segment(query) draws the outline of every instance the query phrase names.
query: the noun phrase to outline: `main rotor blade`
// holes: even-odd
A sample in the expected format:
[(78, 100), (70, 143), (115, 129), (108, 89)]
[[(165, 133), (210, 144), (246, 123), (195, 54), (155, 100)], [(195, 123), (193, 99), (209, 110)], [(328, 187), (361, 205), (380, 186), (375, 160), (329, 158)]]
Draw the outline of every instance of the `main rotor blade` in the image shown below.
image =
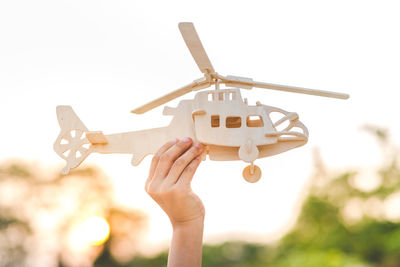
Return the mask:
[(260, 82), (254, 81), (252, 79), (232, 76), (228, 76), (226, 77), (220, 76), (222, 82), (228, 85), (235, 86), (239, 86), (237, 87), (243, 86), (248, 88), (255, 87), (268, 89), (282, 91), (312, 95), (319, 96), (334, 98), (343, 99), (348, 99), (349, 95), (347, 94), (335, 92), (319, 90), (300, 87), (290, 86), (277, 84)]
[(291, 86), (283, 85), (268, 83), (258, 82), (254, 81), (253, 84), (254, 87), (269, 89), (283, 91), (297, 93), (312, 95), (319, 96), (334, 98), (341, 99), (348, 99), (349, 95), (347, 94), (329, 91), (319, 90), (300, 87)]
[(203, 78), (203, 79), (196, 80), (189, 84), (185, 86), (167, 94), (150, 102), (135, 109), (130, 112), (137, 114), (142, 114), (161, 105), (181, 96), (193, 91), (208, 87), (212, 84), (211, 83)]
[(199, 68), (202, 73), (214, 73), (215, 71), (206, 53), (197, 33), (192, 22), (181, 22), (178, 26), (185, 42), (187, 46)]

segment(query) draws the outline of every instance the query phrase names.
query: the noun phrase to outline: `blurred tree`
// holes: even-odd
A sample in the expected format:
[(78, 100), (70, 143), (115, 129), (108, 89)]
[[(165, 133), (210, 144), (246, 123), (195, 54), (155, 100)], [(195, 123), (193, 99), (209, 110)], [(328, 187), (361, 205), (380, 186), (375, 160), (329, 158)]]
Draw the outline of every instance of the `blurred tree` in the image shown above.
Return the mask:
[[(167, 251), (150, 258), (138, 255), (136, 244), (140, 241), (141, 233), (146, 221), (144, 215), (136, 211), (124, 210), (114, 205), (111, 188), (106, 177), (94, 168), (81, 169), (68, 176), (60, 176), (47, 178), (39, 175), (37, 169), (23, 164), (0, 164), (0, 266), (90, 266), (94, 263), (95, 267), (148, 267), (167, 266)], [(346, 266), (369, 267), (391, 267), (400, 266), (400, 172), (397, 149), (390, 143), (389, 134), (384, 130), (369, 126), (365, 128), (377, 137), (383, 151), (383, 165), (377, 169), (362, 169), (336, 173), (329, 171), (316, 152), (315, 166), (307, 197), (304, 201), (295, 225), (284, 237), (273, 246), (240, 242), (228, 242), (214, 246), (205, 245), (203, 252), (203, 267), (217, 267), (306, 266), (310, 267), (319, 266), (338, 267)], [(92, 246), (83, 250), (71, 240), (71, 231), (79, 221), (88, 216), (100, 216), (106, 218), (111, 227), (111, 236), (104, 245)]]
[(276, 248), (272, 266), (396, 266), (400, 266), (400, 204), (400, 190), (400, 171), (397, 158), (397, 149), (389, 143), (388, 133), (384, 130), (370, 126), (366, 128), (377, 137), (384, 151), (384, 166), (374, 171), (351, 171), (337, 175), (326, 175), (322, 170), (327, 169), (318, 162), (308, 197), (304, 203), (295, 228), (281, 240)]
[[(383, 151), (384, 164), (378, 170), (355, 170), (342, 173), (329, 172), (316, 152), (315, 157), (315, 167), (308, 191), (308, 195), (303, 204), (294, 228), (272, 247), (261, 245), (237, 242), (230, 242), (213, 246), (204, 246), (203, 255), (203, 267), (259, 267), (263, 266), (288, 267), (295, 266), (318, 267), (322, 266), (335, 267), (349, 266), (366, 267), (378, 266), (385, 267), (400, 266), (400, 171), (397, 154), (397, 150), (390, 142), (387, 130), (369, 126), (366, 129), (377, 137)], [(130, 262), (123, 265), (106, 265), (127, 267), (140, 266), (166, 266), (167, 258), (167, 252), (163, 253), (153, 258), (142, 258), (136, 257)]]
[[(140, 211), (123, 209), (114, 202), (112, 186), (109, 179), (99, 169), (92, 167), (75, 170), (65, 177), (50, 171), (41, 171), (39, 167), (32, 164), (14, 161), (0, 164), (0, 266), (40, 266), (44, 267), (61, 266), (91, 266), (96, 258), (101, 254), (105, 246), (117, 260), (129, 260), (136, 251), (135, 247), (138, 243), (142, 233), (146, 226), (146, 216)], [(108, 238), (108, 227), (106, 220), (110, 226), (111, 235), (106, 245), (102, 244)]]

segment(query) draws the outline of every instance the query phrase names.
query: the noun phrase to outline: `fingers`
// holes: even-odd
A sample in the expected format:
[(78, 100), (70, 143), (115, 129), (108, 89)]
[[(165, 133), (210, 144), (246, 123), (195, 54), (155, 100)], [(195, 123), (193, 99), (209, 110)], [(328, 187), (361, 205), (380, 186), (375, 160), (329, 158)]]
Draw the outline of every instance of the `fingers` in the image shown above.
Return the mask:
[(145, 188), (147, 189), (153, 177), (161, 155), (164, 153), (174, 145), (176, 144), (178, 140), (177, 139), (171, 140), (173, 141), (168, 142), (161, 147), (156, 153), (153, 157), (152, 160), (149, 172), (149, 175), (146, 181)]
[(177, 143), (178, 139), (175, 138), (175, 139), (163, 145), (156, 153), (153, 157), (152, 160), (149, 173), (149, 176), (153, 176), (156, 168), (158, 164), (160, 156)]
[(163, 180), (168, 174), (172, 166), (176, 159), (180, 157), (191, 145), (193, 141), (189, 138), (184, 138), (171, 147), (165, 152), (161, 155), (159, 159), (158, 164), (154, 173), (154, 177), (153, 180)]
[(191, 147), (178, 158), (176, 159), (171, 168), (165, 180), (165, 183), (170, 184), (175, 184), (178, 180), (183, 172), (188, 166), (196, 157), (200, 155), (203, 150), (202, 144), (197, 144)]
[(198, 167), (201, 162), (201, 156), (197, 156), (196, 158), (191, 161), (189, 165), (186, 166), (181, 175), (179, 179), (176, 184), (179, 185), (186, 187), (184, 186), (189, 186)]
[(190, 184), (194, 174), (201, 160), (199, 156), (203, 150), (203, 146), (199, 144), (192, 146), (193, 142), (188, 136), (180, 141), (176, 140), (169, 142), (159, 149), (157, 153), (153, 157), (149, 172), (149, 176), (146, 182), (145, 187), (146, 191), (150, 194), (150, 192), (157, 192), (162, 187), (170, 187), (177, 183), (180, 179), (184, 179), (181, 184)]

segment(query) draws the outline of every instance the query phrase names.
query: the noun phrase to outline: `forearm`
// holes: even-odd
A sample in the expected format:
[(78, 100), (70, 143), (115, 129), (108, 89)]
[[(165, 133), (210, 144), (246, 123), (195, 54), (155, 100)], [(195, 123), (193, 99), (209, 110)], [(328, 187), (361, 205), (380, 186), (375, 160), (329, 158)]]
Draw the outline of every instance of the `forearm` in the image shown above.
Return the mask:
[(203, 204), (199, 197), (192, 191), (191, 184), (194, 174), (201, 161), (200, 155), (203, 151), (203, 147), (200, 143), (194, 144), (190, 138), (185, 138), (181, 140), (174, 140), (162, 146), (153, 157), (145, 187), (150, 196), (156, 201), (169, 217), (173, 228), (173, 235), (168, 260), (168, 267), (201, 267), (202, 261), (202, 245), (205, 209)]
[(168, 267), (201, 267), (202, 259), (202, 244), (204, 224), (204, 218), (200, 218), (192, 222), (182, 223), (173, 225), (173, 235), (169, 254), (168, 259)]

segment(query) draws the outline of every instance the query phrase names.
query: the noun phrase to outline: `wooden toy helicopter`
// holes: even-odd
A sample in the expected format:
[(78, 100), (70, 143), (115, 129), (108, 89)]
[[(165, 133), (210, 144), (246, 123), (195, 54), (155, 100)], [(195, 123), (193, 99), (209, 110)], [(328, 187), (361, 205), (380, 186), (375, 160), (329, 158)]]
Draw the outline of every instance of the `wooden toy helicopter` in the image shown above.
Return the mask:
[[(136, 167), (147, 154), (153, 154), (165, 143), (174, 138), (190, 137), (196, 142), (201, 143), (206, 147), (201, 159), (205, 160), (207, 153), (211, 160), (223, 161), (234, 160), (241, 160), (251, 164), (243, 170), (243, 177), (249, 182), (257, 182), (261, 176), (261, 169), (253, 163), (257, 159), (278, 154), (303, 145), (308, 141), (308, 130), (299, 120), (297, 113), (288, 112), (278, 108), (265, 105), (258, 102), (253, 106), (249, 105), (246, 99), (242, 99), (240, 89), (250, 89), (254, 87), (343, 99), (347, 99), (350, 95), (339, 93), (253, 81), (252, 79), (234, 76), (223, 76), (215, 72), (192, 23), (184, 22), (179, 24), (180, 31), (187, 46), (204, 77), (170, 93), (133, 110), (132, 113), (141, 114), (190, 92), (214, 86), (215, 90), (198, 92), (192, 100), (181, 100), (176, 108), (164, 106), (163, 115), (174, 116), (169, 125), (165, 127), (129, 132), (106, 135), (98, 131), (89, 131), (76, 115), (70, 106), (57, 106), (57, 115), (61, 130), (60, 134), (54, 144), (54, 151), (67, 162), (61, 173), (67, 174), (71, 168), (76, 168), (91, 152), (104, 153), (125, 153), (133, 155), (131, 163)], [(281, 116), (277, 119), (272, 118), (273, 113)], [(221, 84), (232, 88), (221, 89)]]

